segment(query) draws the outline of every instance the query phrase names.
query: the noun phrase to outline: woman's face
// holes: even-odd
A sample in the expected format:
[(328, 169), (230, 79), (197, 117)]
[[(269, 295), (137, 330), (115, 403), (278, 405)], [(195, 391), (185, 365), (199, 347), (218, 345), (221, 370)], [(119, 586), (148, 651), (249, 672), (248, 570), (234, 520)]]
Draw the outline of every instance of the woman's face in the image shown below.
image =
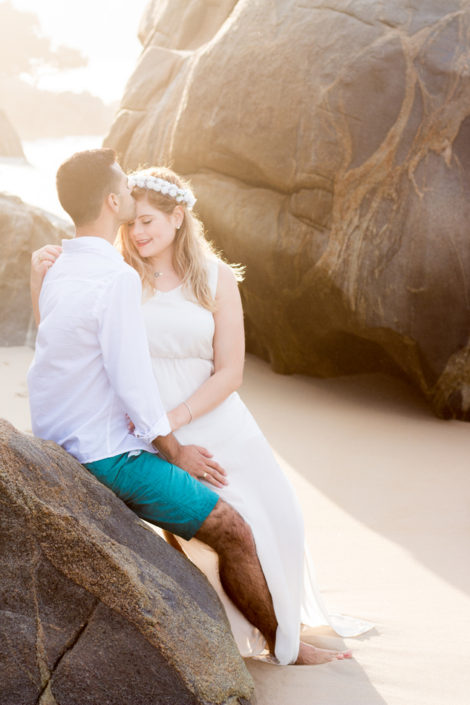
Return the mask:
[(136, 219), (129, 224), (129, 235), (141, 257), (146, 258), (157, 257), (173, 246), (177, 227), (181, 224), (182, 218), (181, 209), (177, 206), (171, 214), (167, 214), (159, 210), (150, 204), (147, 199), (136, 201)]

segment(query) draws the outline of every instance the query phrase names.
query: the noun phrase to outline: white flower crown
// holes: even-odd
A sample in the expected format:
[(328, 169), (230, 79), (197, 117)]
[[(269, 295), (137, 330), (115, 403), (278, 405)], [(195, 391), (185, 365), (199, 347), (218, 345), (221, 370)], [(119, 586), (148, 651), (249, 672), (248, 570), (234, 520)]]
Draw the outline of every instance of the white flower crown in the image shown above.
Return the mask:
[(188, 209), (192, 209), (197, 200), (190, 189), (183, 189), (172, 183), (164, 179), (152, 175), (145, 171), (140, 171), (129, 175), (128, 179), (130, 186), (146, 189), (150, 189), (168, 196), (175, 199), (179, 203), (185, 203)]

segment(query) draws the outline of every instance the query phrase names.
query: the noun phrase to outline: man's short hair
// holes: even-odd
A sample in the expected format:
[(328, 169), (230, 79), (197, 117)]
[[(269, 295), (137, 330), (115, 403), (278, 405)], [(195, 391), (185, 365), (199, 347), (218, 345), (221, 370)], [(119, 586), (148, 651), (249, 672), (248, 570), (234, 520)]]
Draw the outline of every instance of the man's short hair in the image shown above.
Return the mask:
[(101, 211), (103, 201), (107, 195), (117, 188), (119, 181), (118, 177), (112, 167), (116, 160), (116, 155), (113, 149), (106, 148), (78, 152), (74, 154), (62, 164), (57, 171), (56, 182), (59, 201), (66, 212), (70, 215), (76, 226), (85, 225), (97, 219)]

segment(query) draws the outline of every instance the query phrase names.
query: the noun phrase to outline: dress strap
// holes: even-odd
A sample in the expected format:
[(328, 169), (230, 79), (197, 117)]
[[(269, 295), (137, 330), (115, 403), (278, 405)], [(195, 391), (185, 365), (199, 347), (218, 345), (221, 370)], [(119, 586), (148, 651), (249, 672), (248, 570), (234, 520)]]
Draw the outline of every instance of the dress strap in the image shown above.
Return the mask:
[(209, 259), (207, 262), (207, 271), (209, 288), (214, 299), (216, 294), (218, 280), (219, 264), (219, 259)]

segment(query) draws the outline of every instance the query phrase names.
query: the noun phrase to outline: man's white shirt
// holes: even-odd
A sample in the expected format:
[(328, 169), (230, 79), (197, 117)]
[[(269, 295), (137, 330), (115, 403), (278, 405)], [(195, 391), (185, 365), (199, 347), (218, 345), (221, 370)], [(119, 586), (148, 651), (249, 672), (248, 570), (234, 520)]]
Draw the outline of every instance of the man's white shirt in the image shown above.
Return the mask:
[[(168, 434), (171, 430), (153, 374), (141, 308), (141, 279), (110, 243), (100, 237), (80, 237), (62, 242), (63, 252), (47, 273), (41, 291), (39, 303), (41, 320), (38, 331), (34, 358), (28, 374), (28, 382), (33, 433), (40, 438), (56, 441), (84, 464), (134, 450), (154, 451), (151, 442), (155, 437)], [(129, 431), (126, 413), (135, 425), (133, 434)]]

